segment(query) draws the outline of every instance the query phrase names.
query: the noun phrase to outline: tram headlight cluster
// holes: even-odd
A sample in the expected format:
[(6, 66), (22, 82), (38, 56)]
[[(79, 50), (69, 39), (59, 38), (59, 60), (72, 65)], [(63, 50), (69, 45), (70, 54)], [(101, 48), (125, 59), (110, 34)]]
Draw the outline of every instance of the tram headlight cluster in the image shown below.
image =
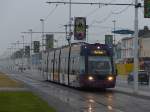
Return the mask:
[(114, 77), (110, 76), (108, 77), (107, 78), (108, 81), (113, 81), (114, 79)]
[(89, 76), (88, 79), (89, 81), (93, 81), (95, 79), (91, 76)]

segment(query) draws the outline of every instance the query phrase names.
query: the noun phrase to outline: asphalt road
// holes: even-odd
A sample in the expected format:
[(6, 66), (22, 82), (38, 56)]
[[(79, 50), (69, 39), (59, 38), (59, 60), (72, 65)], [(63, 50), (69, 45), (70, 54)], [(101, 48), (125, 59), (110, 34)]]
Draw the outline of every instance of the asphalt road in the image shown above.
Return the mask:
[(9, 72), (7, 71), (10, 77), (23, 81), (32, 91), (39, 95), (48, 102), (48, 103), (56, 108), (58, 112), (150, 112), (150, 99), (146, 99), (138, 97), (131, 96), (126, 94), (115, 92), (114, 90), (98, 91), (83, 91), (70, 88), (56, 84), (44, 81), (43, 80), (41, 76), (38, 75), (40, 74), (30, 74), (14, 72)]

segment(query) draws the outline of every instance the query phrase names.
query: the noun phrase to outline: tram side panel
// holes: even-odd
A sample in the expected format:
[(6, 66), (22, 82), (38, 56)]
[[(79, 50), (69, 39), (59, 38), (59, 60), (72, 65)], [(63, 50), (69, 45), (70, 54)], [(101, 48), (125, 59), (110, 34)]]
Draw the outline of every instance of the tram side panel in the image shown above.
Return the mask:
[(47, 73), (46, 75), (47, 71), (46, 73), (46, 67), (47, 59), (46, 61), (47, 54), (48, 53), (44, 52), (42, 54), (42, 75), (44, 79), (45, 80), (49, 79), (47, 77)]
[(53, 77), (54, 75), (53, 80), (53, 81), (59, 83), (59, 74), (60, 76), (59, 71), (59, 66), (60, 62), (59, 57), (60, 53), (60, 49), (58, 50), (56, 50), (55, 53), (54, 66), (55, 70), (54, 68)]
[(70, 63), (70, 74), (69, 72), (70, 79), (69, 77), (70, 81), (69, 79), (70, 85), (71, 86), (76, 87), (80, 87), (79, 81), (80, 69), (80, 60), (81, 62), (80, 58), (81, 60), (80, 56), (81, 58), (80, 53), (80, 46), (73, 46), (71, 50)]
[(62, 49), (61, 50), (61, 51), (60, 62), (61, 60), (60, 65), (60, 83), (66, 85), (68, 85), (68, 60), (69, 52), (69, 48), (67, 47)]
[(53, 68), (54, 56), (54, 52), (50, 51), (52, 52), (49, 52), (48, 62), (49, 60), (48, 65), (48, 66), (49, 78), (50, 76), (49, 80), (52, 81), (53, 81)]

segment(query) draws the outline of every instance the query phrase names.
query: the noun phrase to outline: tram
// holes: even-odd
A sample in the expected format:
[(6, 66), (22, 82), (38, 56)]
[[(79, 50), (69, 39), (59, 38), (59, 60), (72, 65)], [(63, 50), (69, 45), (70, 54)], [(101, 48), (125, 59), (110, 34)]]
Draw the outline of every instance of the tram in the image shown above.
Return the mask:
[(83, 43), (72, 43), (71, 45), (62, 47), (60, 48), (55, 48), (51, 49), (43, 54), (43, 66), (46, 72), (47, 72), (46, 76), (46, 80), (47, 80), (65, 85), (74, 87), (85, 88), (83, 87), (90, 88), (113, 88), (115, 87), (116, 79), (116, 75), (113, 60), (113, 53), (112, 48), (104, 44), (97, 43), (93, 44)]

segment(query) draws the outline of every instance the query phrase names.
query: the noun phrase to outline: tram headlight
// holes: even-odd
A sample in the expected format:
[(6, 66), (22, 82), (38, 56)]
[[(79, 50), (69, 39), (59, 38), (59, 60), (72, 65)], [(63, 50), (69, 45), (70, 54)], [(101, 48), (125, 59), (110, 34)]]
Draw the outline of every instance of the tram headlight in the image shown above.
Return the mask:
[(95, 79), (91, 76), (89, 76), (88, 79), (89, 81), (93, 81)]
[(110, 76), (106, 79), (109, 81), (113, 81), (114, 79), (114, 77)]

